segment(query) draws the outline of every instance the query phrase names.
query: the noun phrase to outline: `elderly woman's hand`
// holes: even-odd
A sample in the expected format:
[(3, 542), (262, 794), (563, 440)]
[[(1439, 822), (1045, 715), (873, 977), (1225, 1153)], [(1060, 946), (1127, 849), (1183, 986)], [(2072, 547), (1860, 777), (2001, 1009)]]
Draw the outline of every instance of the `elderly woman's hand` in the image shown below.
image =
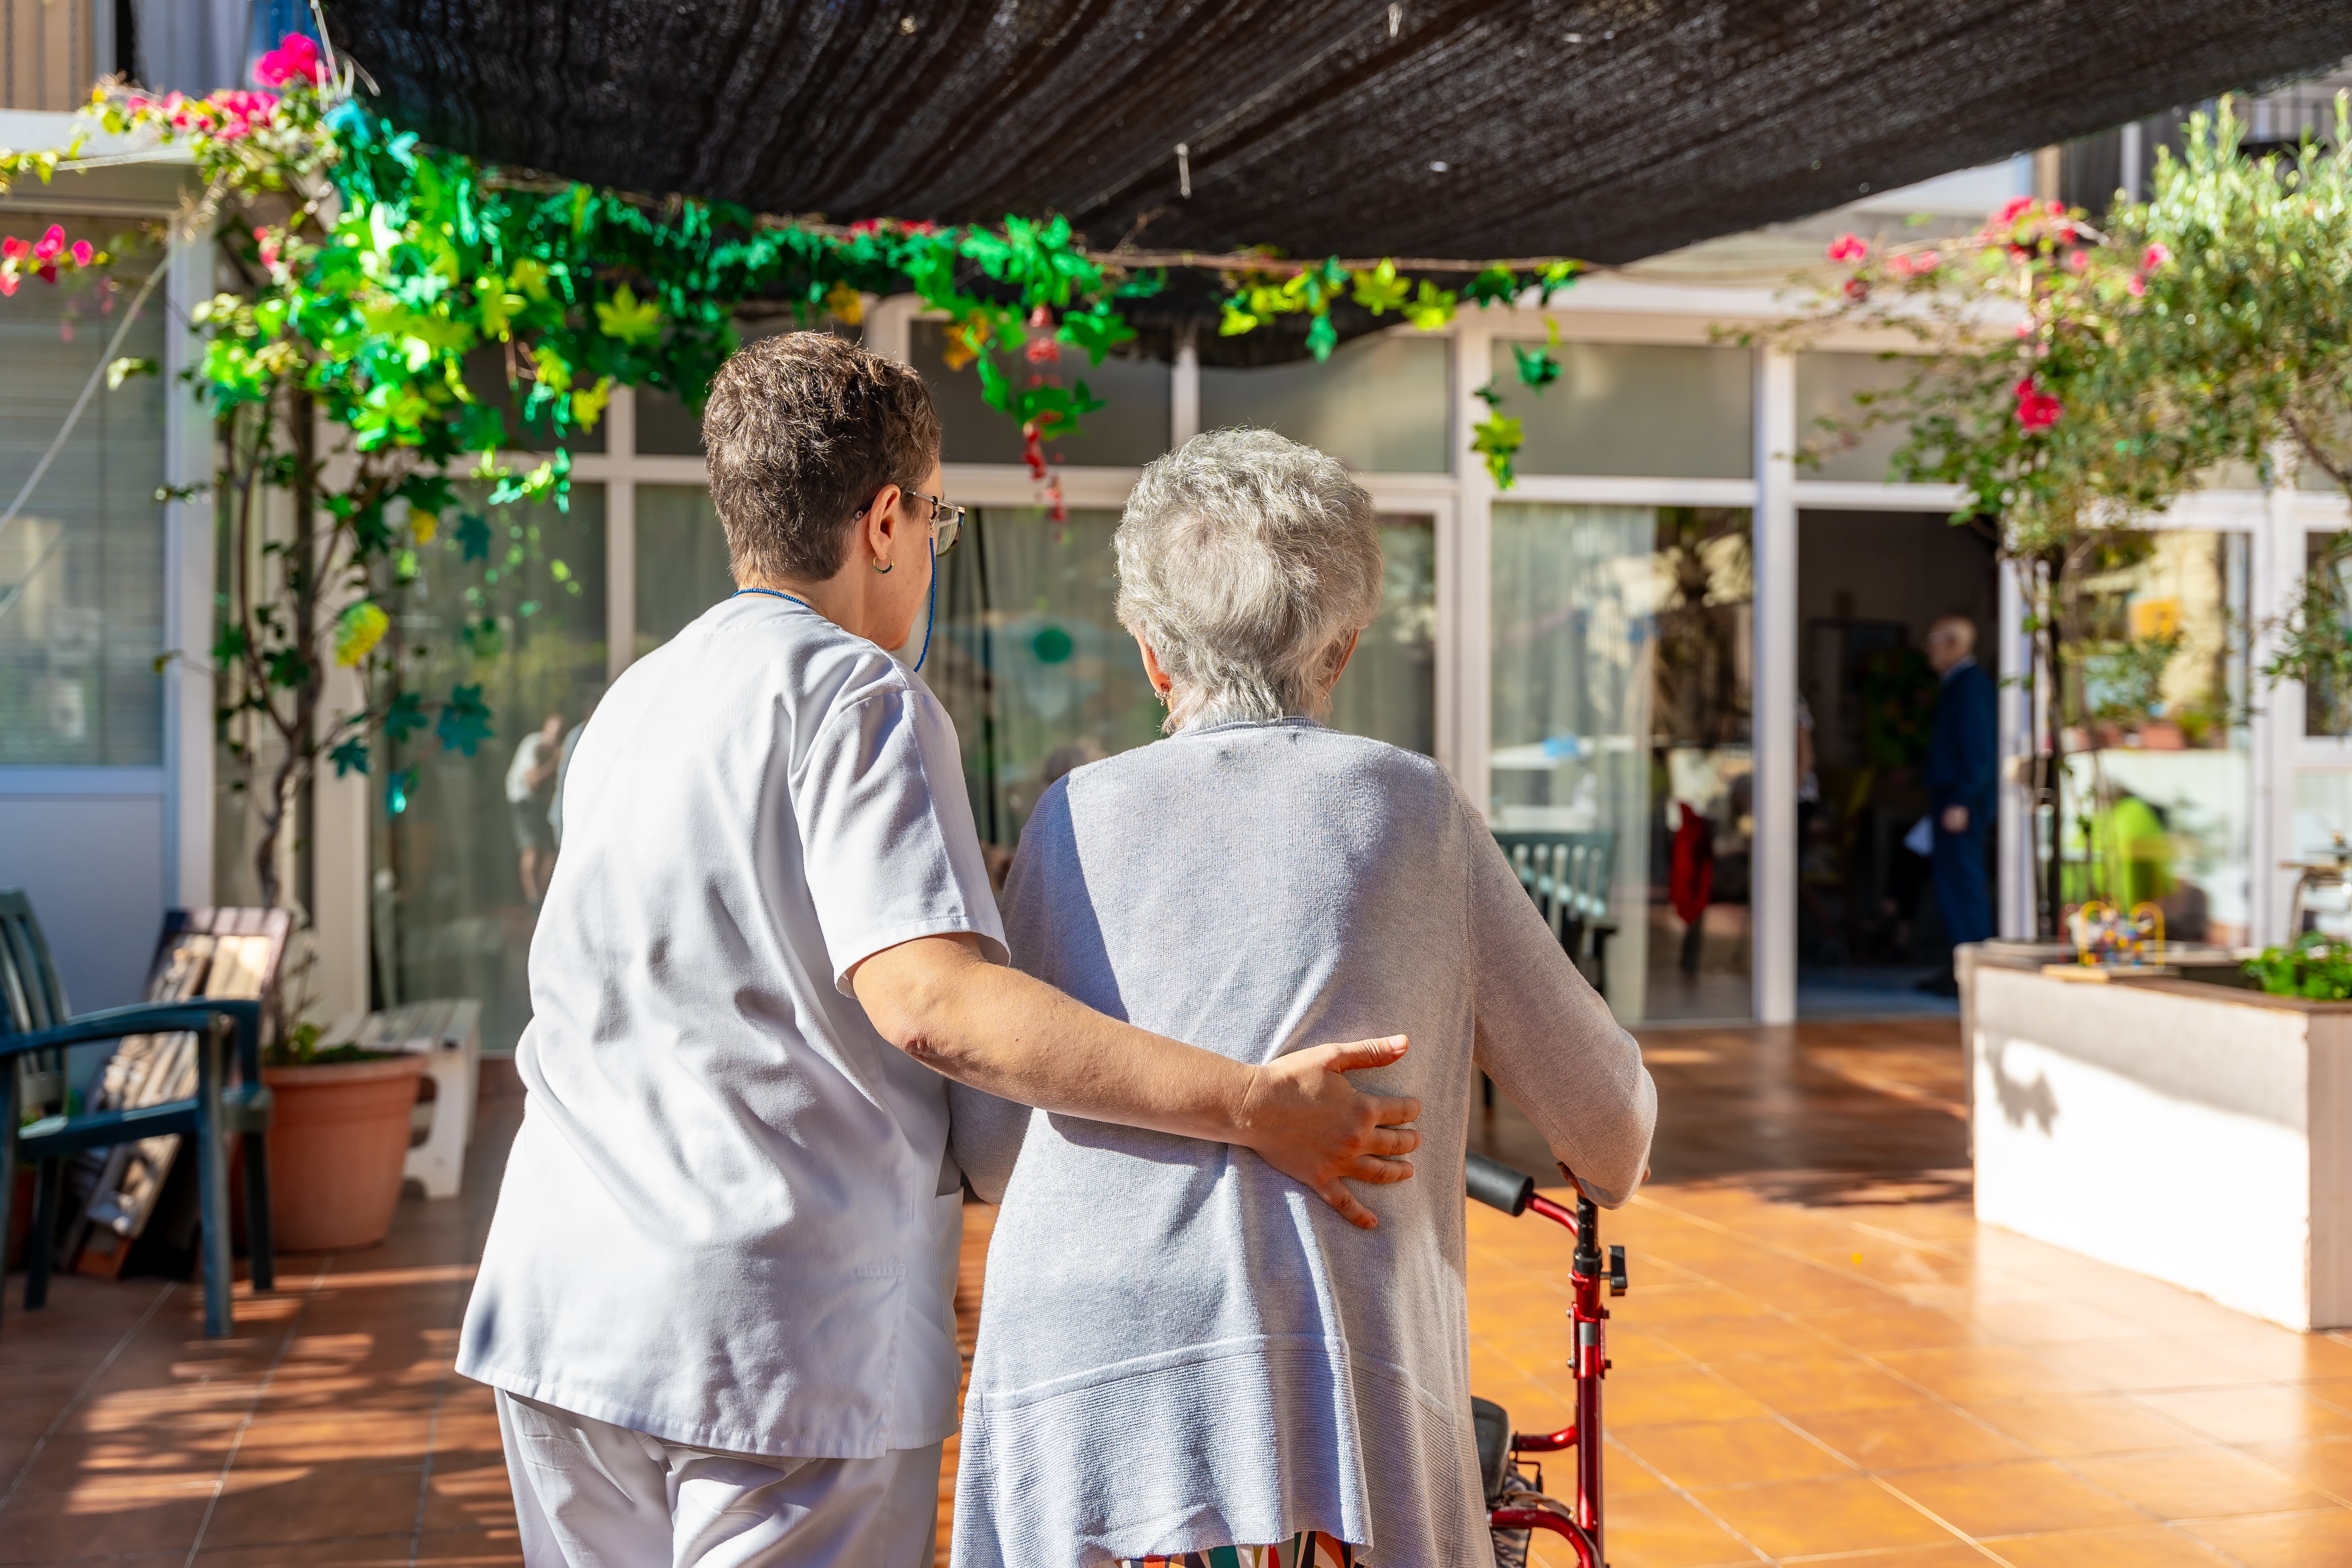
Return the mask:
[(1401, 1036), (1300, 1049), (1252, 1069), (1246, 1097), (1233, 1117), (1238, 1131), (1233, 1141), (1252, 1149), (1276, 1169), (1307, 1184), (1353, 1225), (1376, 1229), (1377, 1218), (1344, 1184), (1349, 1180), (1388, 1184), (1412, 1178), (1413, 1168), (1402, 1156), (1417, 1149), (1421, 1135), (1408, 1126), (1422, 1111), (1417, 1099), (1364, 1094), (1342, 1076), (1348, 1072), (1391, 1065), (1406, 1054), (1408, 1039)]

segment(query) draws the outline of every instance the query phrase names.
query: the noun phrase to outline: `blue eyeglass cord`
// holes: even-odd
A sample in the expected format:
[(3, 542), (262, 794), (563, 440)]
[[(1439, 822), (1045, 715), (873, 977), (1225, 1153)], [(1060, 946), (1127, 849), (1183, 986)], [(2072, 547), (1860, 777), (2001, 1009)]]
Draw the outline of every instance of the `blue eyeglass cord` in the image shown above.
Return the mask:
[[(928, 658), (928, 651), (936, 620), (938, 580), (937, 562), (934, 556), (929, 591), (929, 605), (924, 641), (913, 670), (919, 674)], [(786, 600), (814, 611), (814, 607), (796, 596), (775, 590), (754, 587), (738, 588), (730, 596), (740, 596), (745, 594), (757, 594)]]

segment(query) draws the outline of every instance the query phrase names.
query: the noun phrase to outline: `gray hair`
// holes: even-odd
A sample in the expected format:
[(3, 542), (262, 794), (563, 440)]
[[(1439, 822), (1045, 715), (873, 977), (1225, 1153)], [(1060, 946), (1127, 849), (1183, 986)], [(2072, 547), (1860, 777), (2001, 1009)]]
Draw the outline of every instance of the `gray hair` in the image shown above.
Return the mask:
[(1172, 681), (1167, 731), (1238, 721), (1268, 721), (1297, 714), (1320, 717), (1329, 683), (1352, 636), (1370, 623), (1381, 607), (1382, 562), (1374, 502), (1336, 458), (1266, 430), (1235, 429), (1202, 434), (1145, 468), (1116, 533), (1119, 622), (1150, 645)]

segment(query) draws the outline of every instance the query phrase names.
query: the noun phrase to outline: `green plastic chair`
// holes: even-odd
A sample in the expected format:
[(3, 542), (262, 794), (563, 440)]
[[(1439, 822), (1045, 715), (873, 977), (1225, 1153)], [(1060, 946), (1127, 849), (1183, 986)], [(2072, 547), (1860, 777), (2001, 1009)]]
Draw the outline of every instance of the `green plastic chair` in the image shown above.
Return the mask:
[[(201, 998), (136, 1004), (73, 1017), (31, 902), (20, 889), (0, 889), (0, 1258), (6, 1254), (18, 1161), (36, 1166), (35, 1212), (26, 1251), (26, 1308), (44, 1306), (66, 1156), (166, 1134), (193, 1139), (197, 1154), (206, 1335), (216, 1339), (230, 1332), (232, 1274), (228, 1215), (228, 1139), (242, 1136), (251, 1279), (257, 1291), (275, 1287), (266, 1144), (271, 1098), (260, 1077), (260, 1000)], [(196, 1036), (198, 1087), (194, 1098), (123, 1110), (67, 1114), (66, 1047), (135, 1036), (180, 1032)], [(158, 956), (215, 912), (173, 910), (167, 918)], [(224, 1047), (234, 1036), (239, 1081), (228, 1083)], [(46, 1113), (26, 1122), (28, 1110)]]

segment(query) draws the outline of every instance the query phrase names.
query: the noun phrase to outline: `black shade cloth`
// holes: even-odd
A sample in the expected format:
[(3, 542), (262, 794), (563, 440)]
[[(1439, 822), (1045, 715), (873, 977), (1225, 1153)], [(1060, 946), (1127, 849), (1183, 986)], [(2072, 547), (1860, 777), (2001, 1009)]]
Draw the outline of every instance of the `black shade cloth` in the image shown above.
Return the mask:
[[(768, 212), (957, 221), (1064, 212), (1100, 247), (1120, 241), (1213, 250), (1267, 243), (1297, 256), (1488, 258), (1555, 254), (1617, 263), (1801, 214), (2210, 96), (2324, 69), (2352, 53), (2348, 0), (1243, 0), (1187, 4), (1153, 0), (329, 0), (330, 32), (382, 89), (383, 110), (434, 141), (479, 156), (636, 191), (729, 199)], [(1192, 195), (1181, 195), (1177, 143), (1188, 144)]]

